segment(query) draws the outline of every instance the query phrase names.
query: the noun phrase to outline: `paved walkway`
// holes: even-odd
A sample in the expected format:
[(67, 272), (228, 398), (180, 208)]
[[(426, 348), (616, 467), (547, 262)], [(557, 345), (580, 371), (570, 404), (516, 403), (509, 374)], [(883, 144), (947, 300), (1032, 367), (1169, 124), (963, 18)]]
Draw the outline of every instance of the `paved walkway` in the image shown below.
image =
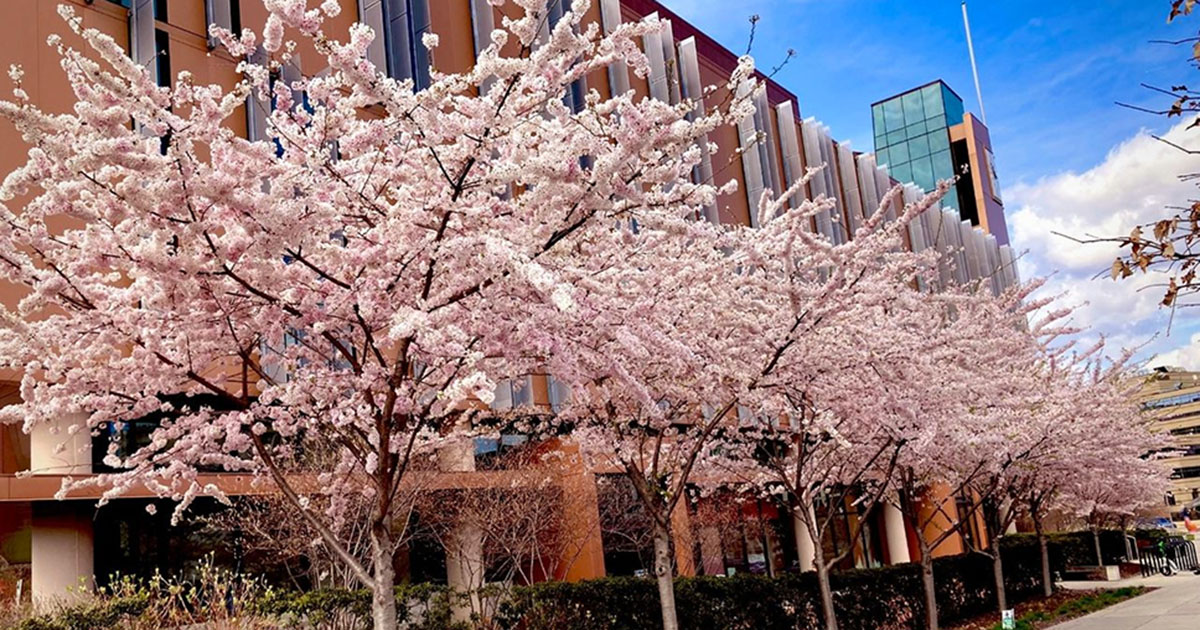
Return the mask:
[(1200, 629), (1200, 577), (1189, 573), (1169, 577), (1157, 576), (1124, 580), (1117, 582), (1069, 582), (1062, 585), (1067, 588), (1113, 588), (1138, 585), (1150, 586), (1159, 589), (1086, 616), (1054, 626), (1054, 630), (1195, 630)]

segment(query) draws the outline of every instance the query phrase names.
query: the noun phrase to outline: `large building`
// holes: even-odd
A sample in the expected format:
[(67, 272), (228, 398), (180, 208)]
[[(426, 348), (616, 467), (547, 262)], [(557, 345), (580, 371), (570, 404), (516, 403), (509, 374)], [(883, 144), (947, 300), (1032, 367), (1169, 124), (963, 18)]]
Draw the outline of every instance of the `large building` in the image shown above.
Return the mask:
[[(802, 193), (809, 199), (824, 195), (838, 200), (835, 209), (816, 218), (813, 227), (835, 242), (845, 242), (896, 181), (876, 161), (891, 164), (899, 179), (930, 187), (931, 179), (961, 170), (954, 164), (971, 163), (973, 173), (992, 171), (986, 132), (940, 82), (877, 106), (876, 130), (888, 144), (880, 147), (881, 160), (834, 141), (828, 128), (812, 117), (803, 118), (797, 98), (779, 83), (761, 76), (762, 86), (752, 95), (758, 111), (740, 126), (713, 131), (717, 152), (706, 156), (695, 176), (739, 179), (738, 192), (721, 197), (706, 218), (720, 223), (753, 225), (757, 217), (749, 210), (765, 189), (780, 193), (812, 166), (827, 165)], [(97, 509), (95, 494), (76, 493), (61, 501), (54, 498), (64, 478), (102, 473), (107, 435), (74, 435), (63, 449), (64, 432), (41, 426), (28, 436), (18, 426), (0, 428), (0, 598), (19, 581), (37, 598), (59, 596), (83, 578), (152, 568), (179, 569), (190, 553), (168, 523), (168, 509), (151, 516), (143, 507), (153, 498), (136, 493)], [(73, 99), (54, 52), (44, 44), (48, 35), (62, 34), (65, 44), (82, 47), (55, 13), (60, 2), (73, 4), (85, 27), (98, 29), (127, 44), (130, 54), (165, 86), (178, 71), (189, 70), (196, 81), (235, 85), (237, 60), (212, 45), (206, 24), (261, 29), (267, 13), (259, 0), (5, 0), (0, 10), (0, 60), (25, 66), (25, 88), (34, 102), (51, 111), (70, 109)], [(448, 73), (470, 68), (478, 45), (514, 6), (493, 7), (487, 0), (340, 0), (343, 10), (324, 30), (332, 37), (344, 37), (350, 24), (360, 20), (383, 32), (368, 54), (393, 76), (413, 79), (418, 88), (427, 83), (430, 65)], [(641, 97), (676, 102), (702, 92), (703, 86), (724, 83), (738, 57), (654, 0), (596, 0), (585, 18), (608, 29), (655, 14), (669, 23), (664, 33), (644, 39), (652, 72), (644, 79), (617, 67), (586, 77), (567, 99), (595, 90), (603, 97), (632, 89)], [(738, 505), (715, 519), (697, 507), (679, 511), (675, 520), (675, 552), (680, 573), (779, 572), (808, 566), (807, 554), (796, 552), (814, 544), (772, 503)], [(908, 229), (911, 248), (941, 247), (953, 252), (959, 263), (944, 271), (962, 281), (987, 281), (996, 292), (1016, 281), (1001, 208), (990, 179), (968, 186), (963, 180), (947, 206), (926, 214)], [(552, 577), (578, 579), (639, 571), (639, 558), (605, 535), (596, 479), (607, 472), (572, 468), (560, 476), (562, 518), (571, 530), (587, 533)], [(908, 530), (893, 506), (863, 515), (852, 505), (838, 507), (843, 527), (825, 545), (831, 550), (853, 547), (847, 567), (903, 562), (917, 558), (916, 533)], [(500, 451), (521, 446), (520, 436), (480, 442), (448, 471), (446, 485), (480, 486), (511, 483), (489, 465)], [(544, 376), (535, 375), (497, 395), (498, 404), (531, 404), (553, 409), (558, 393)], [(404, 563), (407, 576), (460, 581), (456, 560), (414, 548)], [(26, 159), (20, 138), (10, 125), (0, 125), (0, 172), (7, 173)], [(251, 100), (232, 122), (250, 139), (265, 138), (265, 103)], [(250, 492), (249, 477), (214, 472), (209, 480), (234, 495)], [(298, 66), (289, 65), (283, 72), (321, 73), (318, 54), (301, 46)], [(0, 405), (19, 401), (18, 374), (0, 374)], [(954, 536), (934, 551), (939, 555), (963, 552), (967, 541)], [(439, 34), (440, 44), (432, 53), (416, 45), (425, 31)], [(15, 288), (0, 286), (0, 299), (11, 308), (21, 296)], [(134, 427), (123, 438), (135, 443), (154, 427)], [(870, 519), (858, 541), (848, 539), (854, 522)], [(548, 0), (552, 22), (570, 2)], [(911, 185), (892, 211), (920, 194)], [(973, 195), (976, 201), (971, 212), (961, 200)], [(954, 147), (966, 142), (958, 163)], [(979, 536), (977, 527), (966, 527), (967, 535)]]
[(1138, 399), (1144, 411), (1154, 420), (1153, 428), (1170, 435), (1178, 451), (1165, 462), (1172, 467), (1170, 494), (1168, 498), (1173, 516), (1178, 516), (1186, 506), (1194, 513), (1200, 502), (1200, 372), (1191, 372), (1176, 368), (1156, 368), (1146, 375), (1138, 395)]

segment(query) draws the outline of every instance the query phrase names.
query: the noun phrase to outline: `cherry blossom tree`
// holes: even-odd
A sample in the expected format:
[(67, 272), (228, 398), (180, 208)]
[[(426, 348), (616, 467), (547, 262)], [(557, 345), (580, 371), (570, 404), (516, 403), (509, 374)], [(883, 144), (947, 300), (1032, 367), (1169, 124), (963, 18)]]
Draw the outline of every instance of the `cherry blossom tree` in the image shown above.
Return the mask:
[[(396, 548), (397, 498), (411, 473), (440, 450), (459, 447), (502, 379), (531, 372), (557, 342), (554, 334), (587, 313), (632, 356), (662, 350), (667, 319), (648, 319), (637, 332), (641, 295), (606, 287), (608, 303), (591, 299), (577, 272), (632, 257), (667, 277), (682, 273), (697, 285), (689, 296), (699, 303), (711, 281), (688, 275), (684, 223), (716, 198), (714, 186), (691, 181), (705, 136), (747, 114), (747, 104), (732, 99), (715, 108), (673, 105), (625, 94), (606, 100), (591, 92), (578, 112), (561, 102), (575, 80), (610, 66), (648, 72), (637, 42), (660, 27), (655, 20), (623, 25), (607, 35), (579, 20), (588, 3), (577, 0), (547, 36), (538, 38), (546, 10), (540, 0), (517, 0), (525, 15), (504, 21), (469, 72), (432, 75), (431, 86), (419, 91), (372, 66), (365, 53), (375, 35), (364, 25), (353, 26), (345, 43), (323, 31), (324, 18), (340, 10), (332, 1), (310, 10), (303, 0), (271, 0), (264, 34), (213, 32), (233, 55), (264, 60), (239, 64), (243, 79), (228, 91), (182, 72), (169, 88), (160, 87), (110, 38), (84, 26), (68, 7), (60, 13), (91, 50), (78, 51), (51, 37), (77, 101), (70, 114), (50, 114), (30, 101), (14, 68), (14, 95), (0, 109), (30, 146), (28, 160), (0, 186), (0, 278), (29, 291), (16, 310), (2, 312), (0, 367), (23, 370), (22, 403), (4, 408), (0, 419), (33, 428), (78, 413), (69, 434), (152, 414), (165, 417), (146, 445), (129, 454), (111, 448), (104, 461), (122, 472), (66, 481), (62, 492), (88, 484), (103, 487), (105, 502), (139, 485), (178, 502), (177, 518), (198, 495), (225, 496), (203, 471), (250, 472), (268, 479), (371, 592), (374, 627), (396, 628), (392, 559)], [(350, 495), (369, 503), (369, 558), (357, 558), (336, 535), (339, 516)], [(643, 372), (611, 380), (615, 409), (641, 411), (626, 422), (659, 417)], [(233, 116), (248, 102), (256, 108), (271, 102), (266, 140), (249, 142), (231, 129)], [(297, 39), (312, 44), (328, 71), (288, 81)], [(305, 445), (316, 442), (336, 452), (333, 466), (303, 470)], [(302, 476), (327, 499), (311, 503), (300, 491)], [(682, 366), (664, 360), (662, 378), (678, 379)], [(660, 236), (631, 239), (631, 226), (646, 226)], [(749, 61), (738, 66), (733, 86), (748, 77)]]
[(811, 561), (816, 572), (826, 629), (838, 628), (829, 573), (851, 550), (827, 557), (821, 543), (833, 526), (840, 507), (852, 502), (861, 515), (848, 538), (855, 541), (868, 516), (886, 495), (898, 455), (919, 415), (914, 384), (935, 376), (920, 358), (932, 339), (915, 334), (933, 313), (927, 292), (914, 290), (918, 279), (928, 283), (936, 274), (938, 261), (931, 250), (921, 255), (904, 250), (903, 234), (910, 220), (935, 205), (943, 190), (909, 206), (896, 221), (884, 222), (901, 188), (890, 192), (852, 240), (837, 246), (807, 229), (806, 220), (832, 205), (827, 199), (803, 203), (788, 213), (767, 223), (750, 240), (751, 250), (742, 254), (755, 298), (746, 302), (761, 310), (763, 327), (746, 345), (773, 361), (776, 367), (742, 398), (745, 419), (742, 452), (733, 465), (735, 476), (767, 492), (780, 492), (789, 496), (798, 538), (814, 541)]
[(953, 464), (969, 480), (965, 487), (966, 495), (977, 506), (979, 522), (983, 525), (982, 540), (964, 537), (973, 550), (991, 559), (998, 615), (1008, 608), (1000, 541), (1025, 506), (1018, 498), (1038, 471), (1049, 464), (1061, 440), (1065, 438), (1072, 419), (1064, 413), (1077, 410), (1071, 405), (1080, 394), (1069, 379), (1072, 371), (1057, 369), (1058, 360), (1074, 346), (1073, 342), (1058, 343), (1078, 331), (1070, 322), (1071, 308), (1054, 308), (1056, 300), (1045, 299), (1027, 303), (1026, 308), (1041, 308), (1033, 324), (1029, 326), (1028, 343), (1018, 361), (1005, 366), (1012, 371), (1005, 379), (1003, 374), (989, 373), (999, 387), (992, 396), (999, 396), (1001, 404), (989, 404), (985, 415), (989, 424), (982, 425), (995, 439), (978, 439), (963, 445), (962, 458)]
[(537, 325), (553, 333), (554, 344), (546, 358), (548, 372), (571, 392), (567, 402), (552, 419), (552, 431), (568, 431), (593, 468), (619, 470), (630, 482), (651, 524), (654, 561), (664, 629), (678, 629), (674, 600), (672, 540), (676, 510), (682, 509), (696, 475), (705, 475), (736, 418), (736, 394), (750, 369), (742, 365), (738, 346), (751, 320), (730, 307), (736, 303), (735, 259), (726, 253), (727, 239), (717, 225), (689, 220), (627, 224), (610, 236), (635, 244), (627, 249), (595, 256), (577, 270), (574, 318), (556, 317)]
[(1156, 439), (1145, 430), (1147, 423), (1144, 419), (1139, 422), (1136, 413), (1126, 413), (1123, 419), (1132, 421), (1133, 426), (1143, 428), (1143, 433), (1116, 430), (1118, 439), (1108, 443), (1102, 457), (1096, 457), (1091, 467), (1077, 466), (1063, 484), (1060, 495), (1061, 509), (1084, 523), (1091, 532), (1098, 565), (1104, 565), (1099, 532), (1106, 526), (1125, 521), (1147, 509), (1160, 505), (1169, 487), (1169, 471), (1162, 463), (1154, 458), (1151, 450), (1164, 444), (1161, 439)]
[[(932, 348), (925, 358), (941, 369), (940, 379), (924, 384), (920, 420), (900, 454), (893, 483), (895, 498), (907, 522), (917, 533), (922, 568), (927, 628), (934, 630), (938, 627), (932, 552), (952, 536), (967, 531), (981, 503), (994, 497), (1006, 470), (1025, 455), (1009, 442), (1023, 433), (1028, 400), (1021, 378), (1033, 368), (1037, 345), (1025, 322), (1026, 315), (1039, 304), (1024, 301), (1037, 283), (1012, 288), (997, 298), (972, 286), (948, 287), (930, 297), (941, 303), (941, 318), (931, 321), (925, 334), (955, 341)], [(957, 503), (964, 498), (967, 509), (960, 514)]]
[[(1063, 509), (1069, 499), (1068, 491), (1080, 476), (1110, 480), (1115, 485), (1124, 485), (1122, 492), (1135, 492), (1145, 500), (1151, 500), (1165, 490), (1166, 471), (1162, 467), (1142, 461), (1166, 446), (1164, 437), (1151, 431), (1148, 419), (1140, 415), (1132, 398), (1131, 384), (1135, 382), (1128, 369), (1129, 351), (1109, 364), (1103, 354), (1103, 342), (1081, 352), (1072, 352), (1073, 342), (1066, 342), (1045, 356), (1040, 375), (1059, 393), (1056, 403), (1034, 410), (1053, 431), (1053, 437), (1036, 466), (1022, 465), (1015, 472), (1007, 493), (1012, 505), (1032, 522), (1038, 540), (1044, 594), (1049, 596), (1053, 590), (1045, 522), (1052, 511)], [(1140, 470), (1141, 478), (1129, 477), (1119, 470)]]

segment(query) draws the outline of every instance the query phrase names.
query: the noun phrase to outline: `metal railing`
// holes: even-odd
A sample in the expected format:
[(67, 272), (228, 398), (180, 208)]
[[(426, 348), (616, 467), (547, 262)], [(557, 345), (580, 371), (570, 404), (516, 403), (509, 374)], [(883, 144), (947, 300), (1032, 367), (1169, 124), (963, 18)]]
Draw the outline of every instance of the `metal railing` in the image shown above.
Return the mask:
[(1139, 551), (1142, 577), (1165, 572), (1169, 562), (1174, 571), (1191, 571), (1200, 567), (1197, 560), (1196, 549), (1192, 542), (1180, 536), (1169, 536), (1160, 547), (1157, 541), (1145, 540), (1139, 541)]

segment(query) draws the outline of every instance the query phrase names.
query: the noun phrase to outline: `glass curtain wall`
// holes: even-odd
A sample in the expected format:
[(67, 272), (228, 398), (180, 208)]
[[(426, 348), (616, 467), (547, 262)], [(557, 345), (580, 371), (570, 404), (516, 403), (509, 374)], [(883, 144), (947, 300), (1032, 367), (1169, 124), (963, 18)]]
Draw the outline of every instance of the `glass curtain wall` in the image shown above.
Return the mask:
[[(949, 127), (962, 122), (964, 111), (962, 100), (942, 82), (938, 81), (876, 104), (872, 106), (874, 135), (877, 163), (887, 167), (892, 177), (901, 182), (911, 182), (927, 191), (934, 189), (938, 181), (954, 177), (954, 163), (950, 150)], [(957, 190), (953, 188), (942, 201), (944, 206), (959, 209)]]

